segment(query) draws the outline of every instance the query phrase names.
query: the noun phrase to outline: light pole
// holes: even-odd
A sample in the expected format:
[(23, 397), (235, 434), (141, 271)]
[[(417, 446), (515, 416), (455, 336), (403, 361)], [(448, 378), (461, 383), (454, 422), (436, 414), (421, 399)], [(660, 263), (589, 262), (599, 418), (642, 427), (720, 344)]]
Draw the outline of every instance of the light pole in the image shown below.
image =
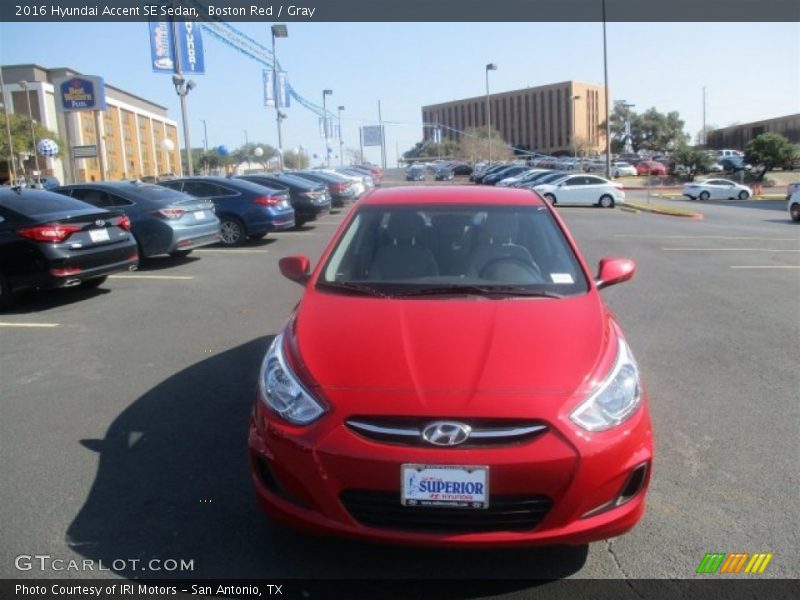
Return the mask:
[(341, 116), (341, 111), (345, 110), (345, 106), (338, 106), (338, 132), (340, 151), (340, 166), (344, 166), (343, 159), (343, 141), (342, 137)]
[(278, 64), (276, 52), (276, 46), (275, 42), (276, 38), (288, 38), (288, 31), (285, 24), (275, 24), (271, 26), (272, 42), (273, 64), (273, 72), (275, 79), (273, 86), (275, 93), (275, 103), (278, 145), (279, 165), (281, 170), (283, 170), (283, 159), (282, 140), (281, 123), (285, 116), (280, 110), (281, 102), (278, 97), (277, 82)]
[(31, 136), (33, 147), (33, 153), (35, 161), (37, 176), (41, 179), (41, 174), (37, 150), (36, 148), (37, 142), (35, 133), (35, 129), (30, 100), (28, 81), (23, 80), (19, 82), (19, 84), (25, 92), (26, 100), (31, 132)]
[(603, 36), (603, 51), (604, 73), (604, 86), (605, 108), (606, 152), (606, 161), (605, 175), (607, 179), (610, 179), (611, 160), (610, 145), (611, 142), (610, 133), (609, 101), (608, 88), (607, 50), (606, 29), (606, 1), (602, 0)]
[(486, 107), (487, 127), (488, 149), (488, 160), (491, 165), (492, 158), (492, 148), (491, 125), (490, 95), (489, 86), (489, 71), (497, 70), (497, 64), (493, 63), (490, 63), (485, 66), (486, 94)]
[(207, 154), (208, 150), (208, 146), (207, 125), (207, 121), (204, 119), (200, 119), (203, 124), (204, 128), (204, 150)]
[(577, 151), (576, 128), (575, 118), (576, 116), (575, 105), (575, 101), (581, 99), (581, 95), (574, 95), (571, 97), (572, 119), (572, 135), (573, 155), (576, 160), (577, 158)]
[(328, 115), (326, 105), (326, 97), (333, 94), (333, 91), (329, 89), (324, 89), (323, 92), (323, 134), (325, 146), (325, 161), (326, 167), (330, 167), (330, 154), (328, 146)]
[(703, 86), (702, 91), (702, 144), (705, 149), (707, 145), (707, 141), (706, 120), (706, 88), (707, 87)]
[[(190, 91), (196, 87), (196, 83), (192, 80), (186, 81), (182, 74), (179, 70), (173, 75), (172, 79), (176, 92), (180, 99), (183, 126), (184, 132), (185, 150), (187, 165), (187, 170), (189, 177), (193, 176), (193, 165), (192, 161), (188, 114), (186, 97)], [(180, 61), (176, 61), (177, 67)]]

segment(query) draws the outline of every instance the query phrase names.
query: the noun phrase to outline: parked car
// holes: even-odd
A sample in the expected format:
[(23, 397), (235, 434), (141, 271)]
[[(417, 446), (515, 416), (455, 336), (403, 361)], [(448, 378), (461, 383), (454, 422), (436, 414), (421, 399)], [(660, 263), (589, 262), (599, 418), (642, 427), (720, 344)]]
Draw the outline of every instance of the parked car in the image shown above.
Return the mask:
[(623, 187), (619, 184), (595, 175), (582, 175), (570, 175), (558, 181), (536, 185), (533, 189), (540, 194), (552, 204), (570, 204), (595, 205), (607, 208), (612, 208), (619, 203), (624, 203), (625, 195)]
[(349, 177), (356, 178), (360, 178), (360, 181), (364, 189), (358, 196), (363, 195), (363, 193), (375, 187), (375, 185), (369, 172), (355, 167), (337, 167), (335, 171)]
[(136, 241), (130, 231), (130, 219), (120, 212), (100, 209), (75, 199), (45, 190), (0, 188), (0, 308), (13, 304), (16, 292), (26, 289), (41, 289), (78, 286), (96, 287), (102, 284), (108, 275), (116, 272), (135, 269), (139, 260)]
[(498, 163), (487, 166), (482, 172), (473, 173), (471, 179), (477, 184), (482, 184), (486, 177), (509, 167), (510, 165), (503, 163)]
[(303, 170), (288, 172), (293, 176), (295, 176), (325, 185), (328, 191), (332, 206), (339, 207), (343, 207), (347, 204), (355, 200), (357, 196), (355, 188), (349, 178), (337, 173), (318, 170)]
[(524, 165), (512, 165), (505, 168), (489, 174), (483, 177), (481, 183), (485, 185), (495, 185), (500, 181), (506, 178), (515, 176), (528, 170), (528, 167)]
[(235, 179), (247, 181), (274, 189), (284, 191), (289, 194), (290, 201), (295, 213), (295, 225), (299, 227), (307, 222), (312, 221), (330, 212), (331, 208), (331, 201), (326, 185), (295, 176), (290, 173), (273, 173), (258, 173), (239, 176)]
[(209, 200), (213, 203), (220, 222), (220, 242), (225, 246), (236, 246), (242, 244), (247, 238), (256, 239), (263, 238), (268, 232), (292, 228), (295, 224), (295, 213), (289, 202), (288, 195), (285, 190), (265, 187), (251, 182), (238, 179), (214, 176), (199, 176), (182, 178), (165, 181), (158, 184), (171, 189), (181, 191), (192, 196)]
[(627, 162), (621, 161), (611, 162), (611, 175), (614, 177), (633, 176), (637, 176), (637, 170), (634, 166)]
[(744, 158), (744, 154), (742, 151), (730, 149), (722, 149), (713, 151), (719, 159), (730, 158), (732, 157), (737, 158)]
[(527, 181), (518, 183), (514, 187), (532, 190), (538, 185), (545, 184), (555, 183), (565, 178), (571, 174), (563, 171), (556, 171), (546, 170), (538, 174), (530, 177)]
[(693, 200), (726, 199), (736, 199), (745, 200), (752, 196), (752, 190), (747, 186), (725, 179), (709, 179), (686, 183), (683, 187), (682, 194)]
[(642, 161), (636, 164), (635, 167), (637, 175), (644, 175), (663, 176), (667, 174), (667, 170), (665, 165), (656, 161)]
[(449, 164), (445, 164), (438, 167), (434, 172), (434, 179), (437, 181), (446, 181), (453, 180), (455, 176), (454, 170)]
[(426, 177), (426, 168), (424, 165), (414, 164), (406, 168), (405, 177), (406, 181), (424, 181)]
[(369, 163), (361, 163), (352, 166), (364, 169), (367, 169), (370, 173), (373, 180), (376, 186), (380, 186), (382, 182), (384, 176), (383, 169)]
[(451, 167), (455, 176), (470, 176), (473, 172), (473, 167), (467, 163), (463, 162), (455, 162), (451, 164)]
[(787, 205), (787, 209), (791, 219), (796, 222), (800, 222), (800, 190), (793, 193), (788, 200)]
[(719, 163), (725, 173), (732, 173), (744, 170), (747, 170), (751, 167), (745, 163), (743, 157), (739, 156), (728, 156), (720, 160)]
[(509, 178), (502, 180), (498, 183), (498, 187), (519, 187), (524, 184), (533, 181), (538, 177), (548, 173), (552, 173), (552, 171), (545, 169), (530, 169), (523, 172), (514, 177)]
[(467, 547), (549, 544), (582, 544), (620, 535), (633, 527), (643, 514), (654, 452), (647, 397), (636, 361), (620, 327), (598, 290), (632, 278), (636, 264), (625, 258), (601, 259), (597, 274), (591, 273), (560, 216), (537, 196), (521, 190), (444, 186), (377, 190), (355, 206), (313, 270), (306, 256), (284, 257), (279, 264), (282, 274), (305, 287), (302, 299), (263, 357), (248, 438), (251, 475), (261, 507), (276, 520), (305, 530), (380, 542)]
[(72, 197), (97, 207), (122, 212), (130, 219), (131, 230), (137, 241), (140, 258), (152, 257), (158, 255), (186, 256), (195, 248), (217, 243), (220, 238), (220, 222), (215, 213), (215, 207), (209, 200), (196, 198), (172, 189), (136, 181), (111, 182), (88, 182), (58, 187), (54, 191)]
[(800, 191), (800, 182), (795, 182), (797, 183), (792, 183), (788, 184), (787, 189), (786, 200), (788, 201), (794, 193)]

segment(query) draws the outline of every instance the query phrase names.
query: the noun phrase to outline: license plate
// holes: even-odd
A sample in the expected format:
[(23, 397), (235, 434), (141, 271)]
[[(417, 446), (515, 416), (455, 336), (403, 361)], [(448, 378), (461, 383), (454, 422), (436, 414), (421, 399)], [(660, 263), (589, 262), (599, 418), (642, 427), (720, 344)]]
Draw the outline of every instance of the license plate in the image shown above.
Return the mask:
[(486, 509), (489, 505), (489, 468), (485, 466), (468, 466), (404, 464), (401, 468), (401, 503), (406, 506), (431, 506), (457, 508)]
[(203, 210), (198, 210), (193, 213), (196, 220), (202, 220), (206, 219), (206, 212)]
[(109, 241), (110, 237), (107, 229), (95, 229), (89, 231), (90, 238), (93, 242), (97, 243), (98, 242)]

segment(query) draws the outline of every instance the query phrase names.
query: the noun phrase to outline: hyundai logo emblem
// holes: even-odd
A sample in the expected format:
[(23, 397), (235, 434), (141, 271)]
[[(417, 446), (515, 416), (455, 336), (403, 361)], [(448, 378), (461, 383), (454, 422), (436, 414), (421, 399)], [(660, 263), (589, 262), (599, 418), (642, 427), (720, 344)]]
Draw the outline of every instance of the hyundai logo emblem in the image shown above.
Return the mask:
[(96, 220), (95, 223), (96, 226), (101, 227), (105, 225), (105, 221), (103, 220)]
[(439, 446), (454, 446), (464, 443), (469, 438), (471, 431), (471, 427), (463, 423), (446, 421), (438, 421), (429, 424), (423, 429), (422, 434), (423, 439), (431, 444)]

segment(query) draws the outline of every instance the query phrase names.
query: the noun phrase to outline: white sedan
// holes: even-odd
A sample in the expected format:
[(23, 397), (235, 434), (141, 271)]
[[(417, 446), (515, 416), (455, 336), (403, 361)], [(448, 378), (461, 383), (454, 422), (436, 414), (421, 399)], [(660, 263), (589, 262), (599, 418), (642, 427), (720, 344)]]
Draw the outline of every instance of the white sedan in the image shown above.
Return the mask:
[(537, 185), (533, 189), (553, 204), (565, 204), (598, 205), (605, 208), (612, 208), (618, 203), (624, 203), (625, 195), (622, 185), (594, 175), (569, 175), (561, 179), (548, 184)]
[(693, 200), (726, 199), (733, 199), (746, 200), (752, 196), (752, 190), (748, 187), (726, 179), (709, 179), (685, 184), (683, 188), (683, 195)]
[(629, 163), (619, 161), (621, 162), (613, 162), (611, 165), (611, 173), (613, 177), (630, 176), (637, 176), (637, 171), (635, 167)]

